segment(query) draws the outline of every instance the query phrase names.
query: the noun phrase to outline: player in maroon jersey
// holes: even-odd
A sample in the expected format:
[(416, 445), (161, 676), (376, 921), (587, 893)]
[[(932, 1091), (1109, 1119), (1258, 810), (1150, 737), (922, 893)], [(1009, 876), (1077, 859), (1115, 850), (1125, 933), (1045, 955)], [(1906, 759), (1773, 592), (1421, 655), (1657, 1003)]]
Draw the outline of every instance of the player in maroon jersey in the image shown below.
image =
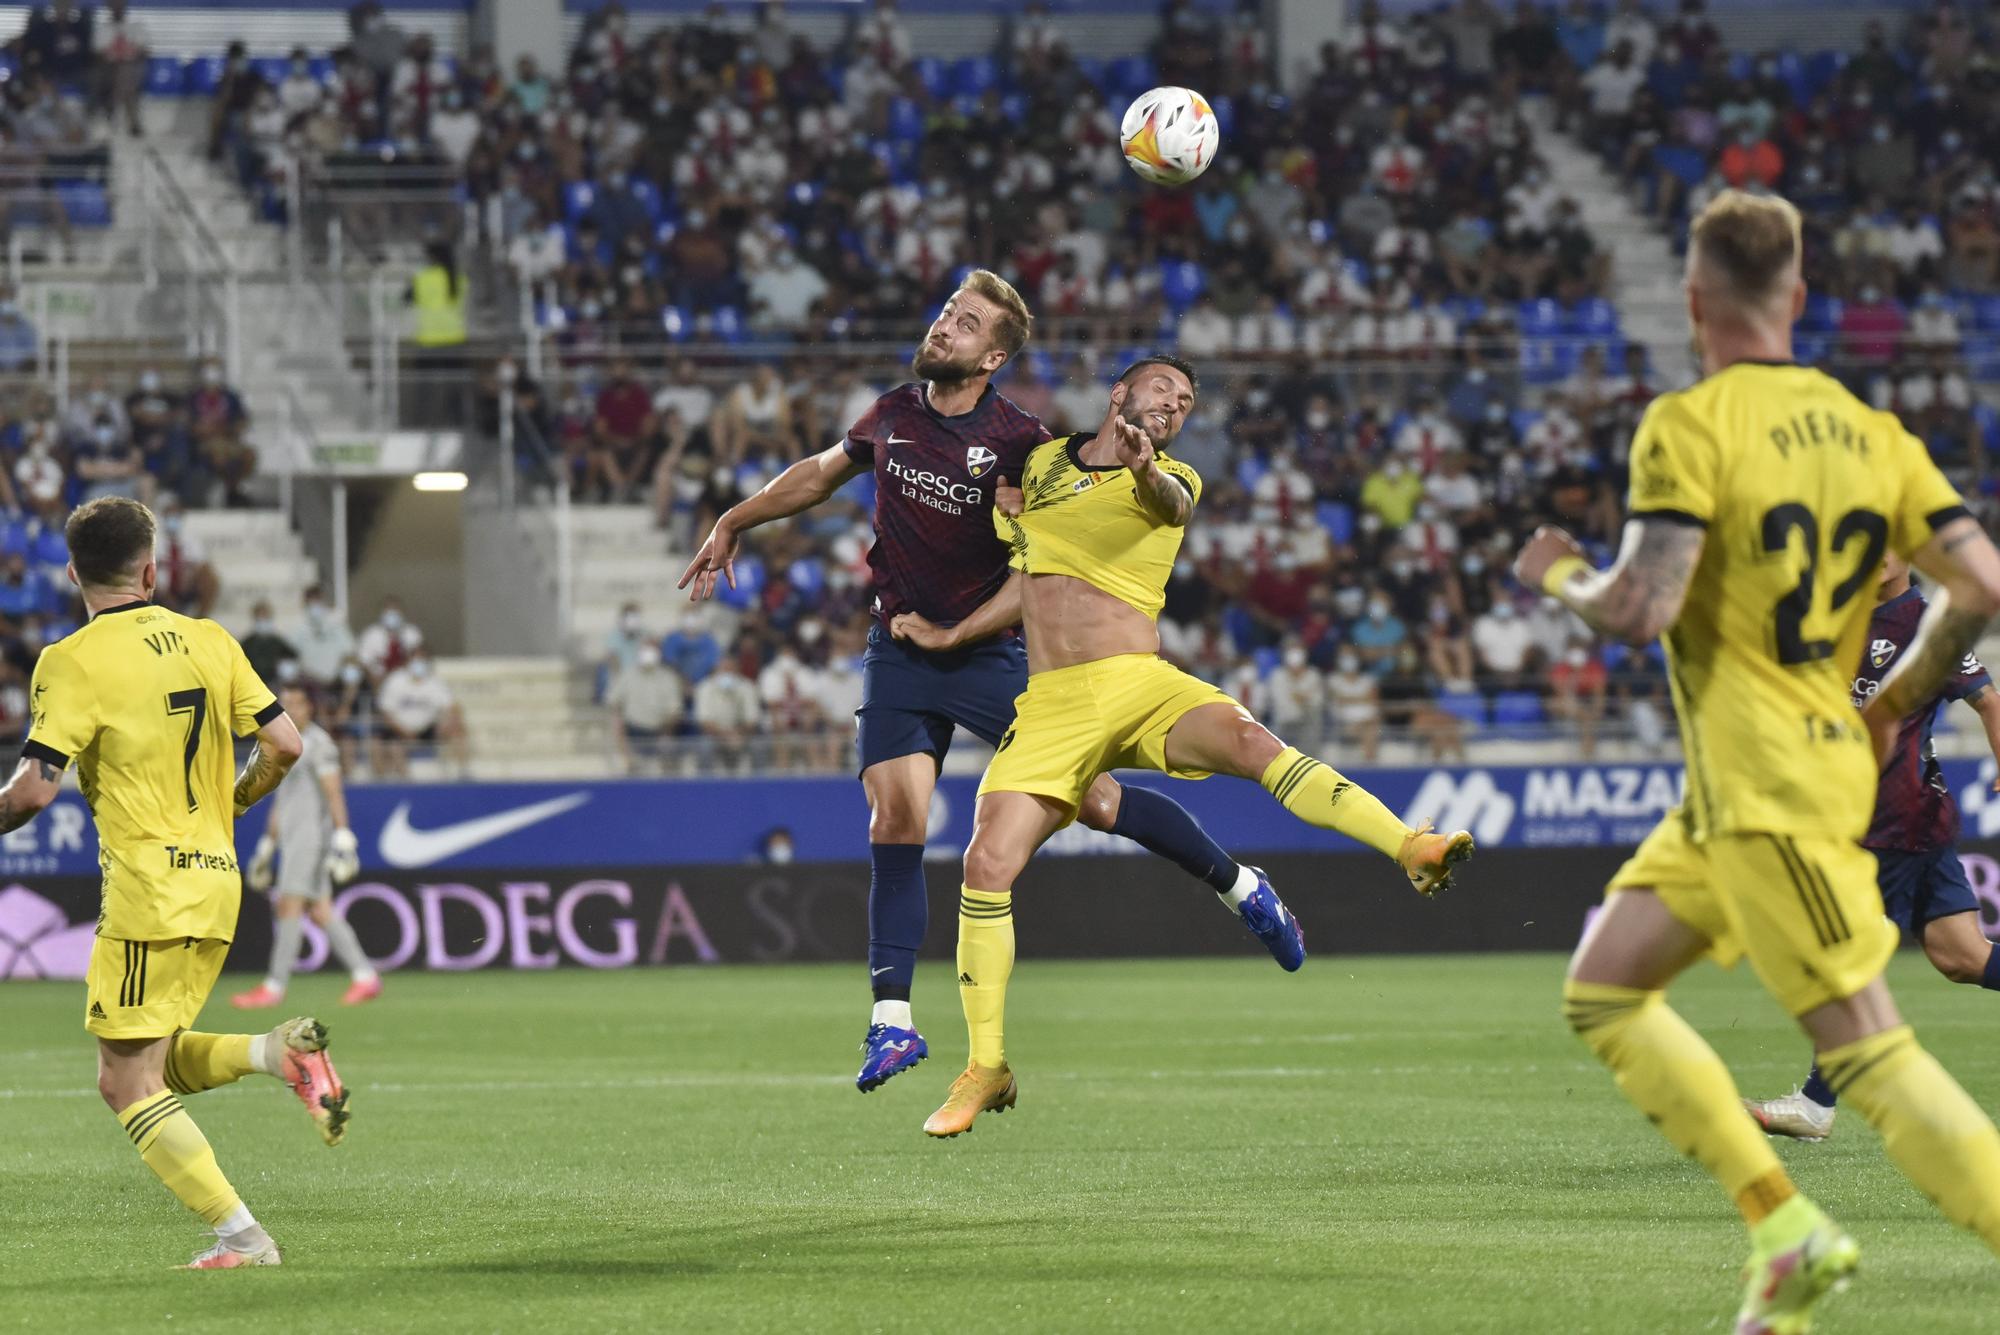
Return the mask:
[[(956, 725), (996, 744), (1014, 718), (1014, 699), (1026, 688), (1026, 655), (1015, 627), (966, 621), (1008, 581), (1010, 552), (991, 522), (994, 488), (1021, 475), (1028, 453), (1051, 436), (1039, 421), (999, 395), (989, 380), (1028, 340), (1033, 318), (1013, 286), (986, 270), (975, 270), (945, 303), (911, 361), (915, 381), (887, 392), (853, 425), (841, 443), (796, 464), (720, 518), (679, 582), (696, 600), (712, 596), (719, 578), (733, 582), (733, 563), (744, 531), (820, 504), (851, 478), (871, 468), (876, 481), (875, 542), (869, 556), (876, 592), (857, 721), (861, 777), (870, 807), (870, 971), (874, 1002), (857, 1085), (865, 1093), (923, 1059), (929, 1050), (910, 1018), (910, 987), (928, 916), (922, 864), (931, 794)], [(1078, 815), (1083, 824), (1130, 838), (1209, 884), (1288, 970), (1304, 959), (1303, 933), (1258, 871), (1238, 864), (1174, 801), (1156, 790), (1121, 786), (1107, 774), (1095, 782)], [(959, 644), (928, 652), (890, 635), (889, 622), (904, 611), (964, 632)]]
[[(1875, 852), (1886, 915), (1919, 941), (1932, 964), (1948, 980), (2000, 991), (2000, 951), (1984, 935), (1977, 901), (1955, 847), (1960, 817), (1935, 756), (1932, 737), (1936, 714), (1947, 701), (1963, 700), (1978, 713), (1994, 755), (2000, 759), (2000, 693), (1981, 663), (1970, 654), (1935, 699), (1903, 720), (1893, 751), (1880, 776), (1874, 819), (1862, 844)], [(1885, 564), (1867, 647), (1852, 686), (1856, 708), (1875, 695), (1887, 673), (1914, 638), (1927, 604), (1911, 581), (1908, 563), (1891, 553)], [(1770, 1134), (1817, 1142), (1831, 1133), (1836, 1095), (1815, 1064), (1802, 1088), (1771, 1100), (1744, 1100), (1747, 1110)]]

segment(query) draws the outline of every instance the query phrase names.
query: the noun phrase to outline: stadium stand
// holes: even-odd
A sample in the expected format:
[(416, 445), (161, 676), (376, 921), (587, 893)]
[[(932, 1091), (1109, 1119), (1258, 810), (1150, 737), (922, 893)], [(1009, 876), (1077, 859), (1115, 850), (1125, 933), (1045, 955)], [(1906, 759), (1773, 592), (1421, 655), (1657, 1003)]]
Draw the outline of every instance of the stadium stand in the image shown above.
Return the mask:
[[(1665, 226), (1721, 180), (1765, 174), (1811, 203), (1814, 153), (1846, 193), (1884, 122), (1911, 164), (1876, 212), (1813, 212), (1816, 297), (1805, 344), (1920, 421), (1941, 457), (1980, 481), (1996, 421), (1975, 386), (2000, 370), (2000, 315), (1978, 287), (1994, 196), (1974, 140), (1922, 108), (1983, 83), (1982, 60), (1934, 70), (1942, 47), (1978, 52), (1990, 34), (1917, 30), (1846, 53), (1735, 54), (1694, 2), (1663, 18), (1639, 4), (1505, 12), (1464, 1), (1392, 22), (1367, 3), (1290, 93), (1255, 18), (1188, 2), (1166, 5), (1145, 49), (1117, 49), (1091, 14), (1027, 6), (989, 50), (932, 42), (927, 16), (873, 5), (854, 14), (579, 12), (563, 67), (501, 66), (455, 26), (429, 32), (363, 3), (321, 40), (145, 56), (147, 112), (195, 143), (174, 169), (205, 153), (240, 194), (244, 223), (291, 272), (317, 273), (340, 336), (300, 389), (245, 394), (252, 422), (283, 419), (289, 455), (353, 422), (459, 421), (518, 496), (523, 567), (560, 572), (561, 650), (577, 670), (445, 663), (459, 690), (474, 766), (516, 744), (554, 765), (839, 767), (866, 597), (867, 480), (798, 525), (760, 533), (722, 605), (682, 610), (662, 594), (716, 513), (804, 453), (834, 440), (876, 392), (896, 382), (919, 323), (969, 266), (997, 267), (1031, 298), (1040, 328), (1001, 388), (1057, 430), (1095, 425), (1107, 380), (1140, 351), (1172, 345), (1205, 367), (1205, 404), (1179, 447), (1211, 483), (1161, 624), (1166, 651), (1305, 736), (1403, 759), (1501, 753), (1543, 740), (1652, 753), (1670, 732), (1657, 654), (1609, 648), (1506, 577), (1507, 557), (1536, 522), (1557, 518), (1603, 554), (1618, 525), (1625, 441), (1645, 402), (1679, 376), (1681, 350), (1628, 339), (1622, 296), (1642, 275), (1596, 226), (1592, 154)], [(1130, 95), (1160, 81), (1204, 88), (1224, 125), (1225, 157), (1190, 191), (1140, 190), (1118, 157), (1115, 118)], [(469, 282), (468, 341), (443, 362), (412, 363), (386, 328), (426, 247), (444, 241)], [(1853, 99), (1892, 67), (1931, 81), (1874, 116)], [(23, 37), (9, 105), (32, 120), (47, 82)], [(703, 689), (725, 662), (747, 686)]]

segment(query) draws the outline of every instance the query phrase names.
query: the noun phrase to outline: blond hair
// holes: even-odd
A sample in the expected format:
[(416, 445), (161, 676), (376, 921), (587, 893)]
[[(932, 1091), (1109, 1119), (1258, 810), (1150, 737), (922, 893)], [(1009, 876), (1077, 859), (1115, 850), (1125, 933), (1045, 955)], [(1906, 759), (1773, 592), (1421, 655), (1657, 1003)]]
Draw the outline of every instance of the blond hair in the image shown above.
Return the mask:
[(1029, 340), (1033, 326), (1033, 317), (1024, 299), (1011, 283), (996, 273), (983, 268), (971, 271), (960, 286), (994, 304), (1000, 313), (992, 332), (993, 343), (1007, 354), (1011, 361)]
[(1755, 195), (1730, 188), (1715, 196), (1692, 223), (1690, 233), (1690, 267), (1705, 266), (1723, 283), (1723, 294), (1749, 305), (1759, 305), (1779, 295), (1785, 279), (1797, 273), (1802, 253), (1800, 212), (1788, 201), (1775, 195)]

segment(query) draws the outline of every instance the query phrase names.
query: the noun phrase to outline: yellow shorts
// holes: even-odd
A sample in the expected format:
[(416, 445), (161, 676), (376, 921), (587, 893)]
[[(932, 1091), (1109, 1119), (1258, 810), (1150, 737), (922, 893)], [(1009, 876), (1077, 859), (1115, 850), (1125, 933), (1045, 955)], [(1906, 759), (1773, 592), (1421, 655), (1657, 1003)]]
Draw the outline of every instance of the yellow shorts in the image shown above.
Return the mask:
[(1883, 913), (1874, 855), (1855, 842), (1822, 837), (1758, 833), (1719, 834), (1698, 845), (1689, 838), (1678, 809), (1668, 814), (1611, 880), (1608, 893), (1651, 888), (1675, 917), (1709, 939), (1714, 960), (1727, 968), (1746, 955), (1765, 986), (1794, 1017), (1856, 993), (1881, 974), (1898, 943), (1898, 931)]
[(1165, 738), (1175, 723), (1195, 708), (1216, 703), (1237, 705), (1228, 694), (1150, 654), (1126, 654), (1030, 675), (1026, 689), (1015, 701), (1016, 718), (1002, 738), (978, 792), (1007, 791), (1031, 793), (1059, 800), (1074, 812), (1097, 775), (1122, 767), (1150, 769), (1185, 779), (1205, 779), (1210, 772), (1171, 769), (1165, 758)]
[(166, 1037), (191, 1026), (202, 1009), (218, 977), (229, 948), (227, 940), (200, 938), (177, 938), (160, 941), (133, 941), (101, 936), (95, 942), (86, 975), (87, 994), (86, 1029), (98, 1037), (112, 1039), (146, 1039)]

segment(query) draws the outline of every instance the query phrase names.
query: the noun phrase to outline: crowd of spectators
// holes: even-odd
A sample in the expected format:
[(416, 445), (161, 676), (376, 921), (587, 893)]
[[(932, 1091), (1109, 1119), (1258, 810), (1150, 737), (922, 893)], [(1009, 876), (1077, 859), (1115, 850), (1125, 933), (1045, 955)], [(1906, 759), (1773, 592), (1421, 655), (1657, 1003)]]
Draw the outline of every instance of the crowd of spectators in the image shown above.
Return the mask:
[(359, 766), (373, 779), (407, 777), (413, 752), (436, 754), (453, 773), (464, 776), (469, 761), (464, 720), (451, 688), (435, 667), (422, 631), (393, 597), (384, 600), (375, 619), (357, 637), (321, 588), (315, 586), (305, 590), (296, 618), (282, 625), (266, 601), (253, 607), (251, 626), (241, 642), (252, 667), (272, 686), (299, 685), (313, 694), (316, 721), (336, 739), (350, 774)]
[(1914, 10), (1898, 35), (1874, 20), (1859, 51), (1730, 51), (1696, 0), (1669, 14), (1651, 12), (1640, 0), (1621, 0), (1609, 20), (1566, 21), (1583, 74), (1567, 87), (1565, 102), (1579, 130), (1644, 197), (1663, 226), (1676, 228), (1718, 190), (1733, 187), (1780, 192), (1799, 205), (1805, 216), (1807, 277), (1814, 294), (1799, 328), (1802, 357), (1825, 365), (1878, 405), (1898, 411), (1951, 471), (1982, 485), (1992, 476), (1986, 451), (2000, 442), (2000, 425), (1974, 395), (1973, 382), (2000, 375), (2000, 10), (1945, 1)]

